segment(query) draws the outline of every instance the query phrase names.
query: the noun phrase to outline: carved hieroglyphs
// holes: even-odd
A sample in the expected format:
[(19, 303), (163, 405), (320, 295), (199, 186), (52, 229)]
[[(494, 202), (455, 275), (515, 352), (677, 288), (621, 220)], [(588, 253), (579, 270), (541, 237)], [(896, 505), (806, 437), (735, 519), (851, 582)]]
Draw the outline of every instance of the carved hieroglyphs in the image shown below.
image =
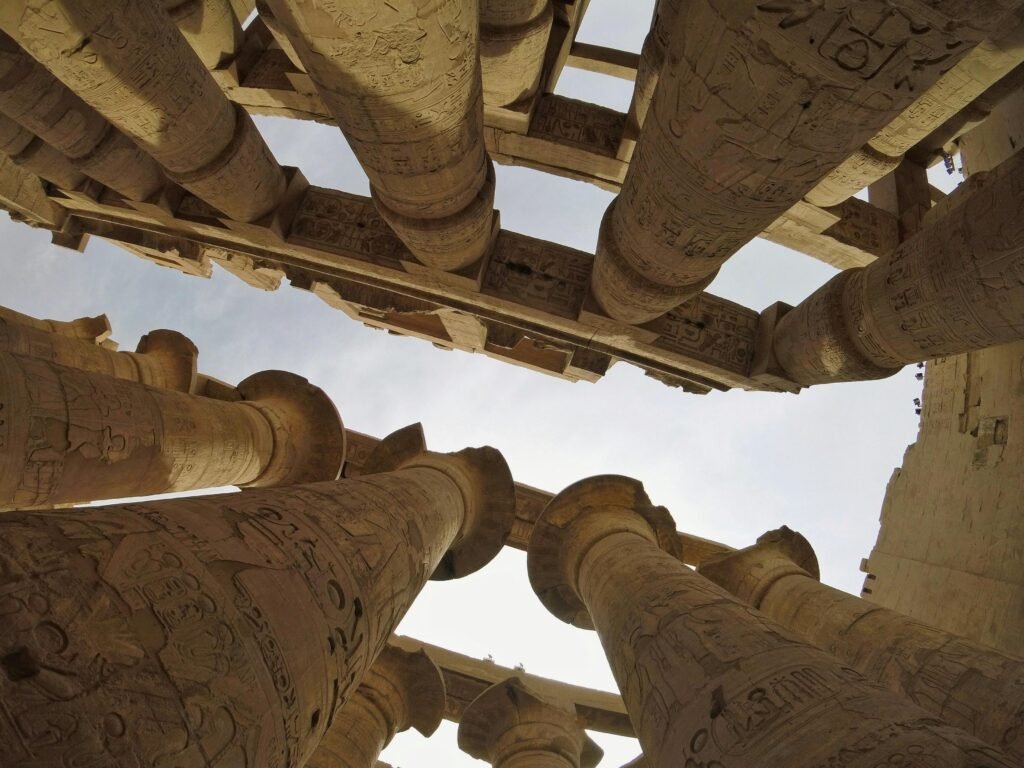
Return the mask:
[(679, 563), (678, 540), (666, 509), (653, 507), (638, 481), (607, 475), (572, 484), (551, 502), (535, 529), (527, 556), (531, 584), (547, 608), (562, 620), (584, 628), (596, 628), (650, 766), (661, 768), (690, 763), (741, 768), (779, 764), (799, 768), (842, 763), (852, 753), (867, 765), (891, 765), (924, 760), (931, 766), (1014, 766), (1018, 761), (940, 722), (902, 698), (871, 684), (831, 655), (795, 640), (788, 632)]
[(0, 694), (6, 715), (0, 722), (0, 753), (16, 767), (72, 764), (91, 754), (119, 766), (172, 764), (181, 768), (235, 765), (298, 768), (306, 763), (341, 707), (351, 698), (392, 631), (428, 578), (460, 575), (487, 562), (501, 547), (513, 515), (512, 482), (501, 455), (492, 449), (468, 449), (457, 454), (405, 456), (405, 468), (358, 479), (125, 506), (0, 515), (0, 561), (5, 565), (4, 620), (0, 625)]

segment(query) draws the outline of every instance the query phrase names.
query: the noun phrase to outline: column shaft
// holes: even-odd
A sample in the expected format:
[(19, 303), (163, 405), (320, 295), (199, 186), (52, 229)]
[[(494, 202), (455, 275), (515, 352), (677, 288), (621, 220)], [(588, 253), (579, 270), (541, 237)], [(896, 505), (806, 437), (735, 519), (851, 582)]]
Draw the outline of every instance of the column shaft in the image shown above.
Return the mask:
[(617, 534), (597, 542), (583, 559), (580, 574), (581, 595), (593, 618), (648, 759), (654, 767), (676, 765), (691, 759), (724, 766), (817, 766), (853, 752), (872, 756), (865, 764), (885, 764), (914, 755), (928, 755), (928, 765), (973, 768), (986, 758), (989, 765), (1016, 765), (952, 728), (939, 725), (899, 699), (865, 682), (827, 654), (795, 642), (788, 633), (736, 601), (636, 534)]
[(553, 8), (550, 0), (480, 0), (480, 54), (484, 99), (487, 104), (498, 106), (508, 106), (533, 96), (539, 86), (548, 41), (554, 18)]
[(1018, 765), (1016, 760), (937, 720), (905, 699), (870, 683), (829, 654), (798, 641), (790, 633), (681, 564), (672, 536), (675, 526), (664, 509), (652, 507), (639, 483), (623, 478), (604, 477), (581, 481), (558, 495), (546, 509), (533, 534), (528, 555), (531, 582), (540, 599), (561, 619), (597, 630), (649, 765), (658, 768), (688, 764), (731, 768), (908, 765), (970, 768)]
[(786, 529), (765, 533), (755, 545), (701, 564), (701, 574), (805, 640), (831, 653), (869, 678), (901, 694), (950, 723), (1003, 750), (1008, 755), (1024, 762), (1024, 662), (996, 651), (820, 583), (814, 551), (802, 536)]
[(74, 168), (69, 159), (14, 121), (0, 113), (0, 151), (9, 156), (14, 163), (60, 188), (67, 190), (74, 189), (85, 180), (85, 176)]
[(1024, 181), (1024, 155), (1018, 154), (991, 172), (973, 178), (931, 211), (921, 232), (869, 266), (841, 272), (782, 318), (774, 333), (774, 354), (791, 380), (802, 385), (883, 378), (909, 363), (985, 348), (1024, 339)]
[(337, 414), (322, 392), (298, 377), (271, 371), (251, 377), (238, 386), (247, 402), (228, 402), (152, 387), (96, 373), (61, 366), (47, 360), (0, 353), (0, 405), (5, 415), (0, 424), (0, 509), (25, 508), (234, 485), (272, 485), (282, 482), (336, 477), (343, 458), (343, 438)]
[(383, 713), (366, 698), (356, 693), (340, 710), (307, 764), (307, 768), (372, 768), (379, 756), (393, 736)]
[(173, 179), (229, 217), (241, 221), (253, 221), (273, 210), (286, 190), (283, 172), (245, 111), (232, 105), (158, 2), (115, 0), (97, 4), (88, 0), (62, 0), (31, 13), (22, 13), (16, 4), (0, 7), (0, 26), (88, 104), (136, 142), (165, 168)]
[(0, 112), (17, 122), (71, 160), (80, 171), (132, 200), (142, 201), (156, 193), (165, 182), (159, 166), (144, 152), (38, 63), (5, 34), (0, 33)]
[(847, 594), (802, 575), (788, 575), (776, 581), (765, 594), (759, 607), (762, 612), (813, 644), (831, 652), (869, 678), (878, 681), (952, 724), (1005, 751), (1009, 755), (1024, 764), (1024, 662)]
[(147, 384), (154, 387), (185, 392), (193, 391), (196, 380), (196, 364), (197, 350), (189, 339), (173, 331), (154, 331), (141, 339), (138, 351), (134, 353), (118, 352), (94, 343), (10, 321), (0, 316), (0, 352), (44, 359), (62, 366)]
[(811, 3), (799, 12), (786, 3), (688, 1), (679, 9), (654, 100), (620, 195), (609, 208), (600, 235), (593, 279), (594, 294), (606, 312), (623, 322), (646, 322), (693, 296), (711, 282), (721, 264), (797, 202), (835, 166), (870, 139), (1000, 23), (1014, 4), (989, 0), (968, 5), (958, 0), (903, 4), (897, 13), (885, 0), (831, 4)]
[(439, 468), (418, 467), (356, 480), (112, 507), (0, 516), (0, 562), (4, 562), (4, 620), (0, 625), (0, 693), (7, 717), (0, 721), (0, 751), (14, 765), (67, 765), (95, 753), (114, 766), (264, 766), (303, 767), (338, 708), (344, 704), (460, 530), (471, 497), (467, 489)]
[(286, 30), (311, 78), (368, 176), (378, 210), (417, 259), (437, 269), (456, 270), (478, 260), (489, 248), (495, 224), (493, 209), (494, 177), (483, 143), (483, 104), (479, 54), (479, 3), (474, 0), (442, 0), (427, 4), (409, 2), (328, 6), (309, 0), (270, 0), (277, 20)]
[(208, 69), (216, 69), (230, 61), (235, 55), (243, 40), (243, 32), (229, 0), (163, 0), (166, 9), (188, 43)]

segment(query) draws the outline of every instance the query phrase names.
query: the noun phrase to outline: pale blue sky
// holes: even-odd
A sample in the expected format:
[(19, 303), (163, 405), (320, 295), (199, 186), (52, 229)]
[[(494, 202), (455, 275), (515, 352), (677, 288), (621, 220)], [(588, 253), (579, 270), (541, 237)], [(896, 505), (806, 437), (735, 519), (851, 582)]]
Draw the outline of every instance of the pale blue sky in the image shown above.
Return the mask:
[[(156, 267), (97, 239), (81, 254), (49, 246), (48, 234), (3, 220), (0, 227), (6, 246), (0, 253), (0, 304), (40, 317), (69, 318), (106, 312), (123, 347), (132, 348), (141, 334), (156, 328), (178, 329), (198, 343), (201, 371), (233, 383), (258, 370), (278, 367), (302, 374), (332, 395), (348, 427), (381, 436), (412, 421), (422, 421), (431, 447), (445, 451), (487, 443), (503, 451), (518, 481), (555, 491), (582, 477), (608, 472), (641, 478), (654, 502), (669, 507), (680, 529), (745, 547), (766, 530), (785, 524), (805, 534), (818, 552), (825, 582), (858, 594), (862, 578), (857, 566), (874, 542), (885, 485), (918, 430), (913, 401), (922, 391), (912, 366), (887, 381), (813, 388), (798, 396), (735, 392), (698, 397), (665, 387), (625, 364), (616, 365), (599, 384), (572, 384), (475, 355), (441, 351), (424, 342), (365, 329), (307, 293), (287, 286), (265, 294), (217, 269), (209, 281)], [(508, 550), (480, 573), (457, 582), (429, 584), (400, 629), (404, 633), (509, 666), (522, 663), (530, 672), (611, 690), (615, 687), (595, 635), (563, 625), (548, 615), (529, 589), (523, 553)], [(497, 203), (505, 228), (593, 251), (601, 215), (613, 196), (596, 188), (523, 169), (498, 167)], [(728, 263), (710, 291), (758, 310), (779, 299), (795, 304), (835, 273), (821, 263), (758, 239)], [(281, 163), (300, 166), (313, 183), (366, 194), (366, 180), (335, 128), (280, 119), (257, 120)], [(595, 2), (579, 39), (638, 50), (649, 21), (651, 2)], [(457, 750), (454, 727), (447, 723), (431, 741), (410, 733), (399, 736), (382, 758), (402, 768), (482, 766)], [(558, 92), (624, 109), (630, 96), (626, 83), (567, 70)], [(619, 766), (639, 753), (635, 742), (594, 734), (607, 753), (603, 766)]]

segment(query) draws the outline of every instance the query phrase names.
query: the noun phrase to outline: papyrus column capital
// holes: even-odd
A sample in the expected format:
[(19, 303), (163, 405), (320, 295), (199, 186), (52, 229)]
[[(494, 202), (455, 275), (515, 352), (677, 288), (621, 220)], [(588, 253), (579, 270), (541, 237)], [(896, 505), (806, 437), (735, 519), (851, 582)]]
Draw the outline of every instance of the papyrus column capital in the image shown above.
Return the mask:
[(531, 690), (517, 678), (511, 678), (487, 688), (467, 708), (460, 721), (458, 739), (460, 749), (475, 758), (489, 762), (495, 768), (594, 768), (602, 758), (603, 752), (586, 734), (578, 722), (575, 711), (570, 704), (546, 700)]
[(665, 508), (652, 505), (640, 482), (623, 476), (605, 475), (582, 480), (566, 488), (549, 503), (534, 527), (528, 550), (528, 569), (531, 585), (543, 604), (557, 617), (578, 627), (594, 629), (592, 620), (579, 592), (579, 573), (581, 563), (593, 545), (608, 536), (620, 533), (634, 534), (679, 559), (682, 555), (680, 541), (671, 517)]

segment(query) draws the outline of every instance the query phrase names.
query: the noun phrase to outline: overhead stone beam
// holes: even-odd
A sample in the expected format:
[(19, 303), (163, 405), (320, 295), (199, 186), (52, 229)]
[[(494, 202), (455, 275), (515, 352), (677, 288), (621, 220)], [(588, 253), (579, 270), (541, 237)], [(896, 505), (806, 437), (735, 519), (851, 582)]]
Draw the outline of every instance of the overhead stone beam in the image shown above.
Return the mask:
[[(763, 381), (751, 375), (760, 317), (757, 312), (707, 293), (646, 325), (633, 327), (609, 320), (588, 303), (587, 287), (593, 255), (552, 243), (502, 230), (489, 256), (458, 272), (446, 273), (418, 265), (366, 198), (316, 187), (297, 193), (289, 205), (287, 234), (280, 238), (264, 228), (226, 220), (194, 196), (184, 195), (162, 209), (137, 210), (107, 191), (67, 196), (54, 191), (52, 199), (74, 214), (81, 231), (131, 242), (124, 229), (145, 230), (147, 244), (156, 237), (161, 254), (222, 251), (244, 254), (256, 269), (283, 270), (294, 285), (307, 289), (369, 325), (427, 338), (442, 346), (476, 351), (565, 378), (596, 380), (616, 361), (627, 361), (666, 383), (697, 393), (735, 388), (796, 391), (787, 382)], [(300, 174), (290, 171), (296, 190)], [(283, 211), (274, 220), (285, 221)]]
[[(507, 545), (525, 551), (535, 523), (555, 494), (516, 482), (516, 516)], [(687, 533), (679, 532), (683, 561), (691, 566), (697, 566), (709, 559), (717, 558), (735, 551), (731, 546)], [(345, 477), (358, 477), (364, 464), (380, 442), (378, 438), (351, 430), (346, 430), (346, 459), (343, 473)], [(491, 682), (498, 682), (502, 677)]]

